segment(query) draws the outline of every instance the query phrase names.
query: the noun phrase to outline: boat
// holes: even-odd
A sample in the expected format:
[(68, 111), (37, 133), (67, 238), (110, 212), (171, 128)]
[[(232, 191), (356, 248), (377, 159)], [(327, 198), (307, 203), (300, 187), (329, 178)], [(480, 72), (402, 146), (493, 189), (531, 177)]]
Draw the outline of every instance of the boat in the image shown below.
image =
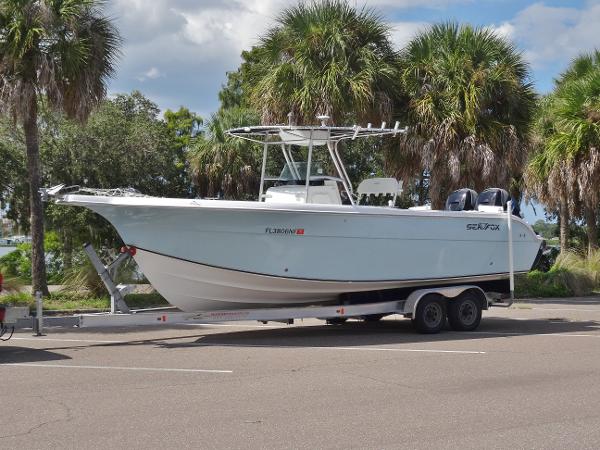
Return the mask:
[[(182, 199), (150, 197), (131, 190), (103, 190), (57, 187), (45, 191), (59, 204), (85, 207), (101, 215), (114, 226), (142, 271), (154, 287), (168, 302), (186, 312), (308, 305), (325, 305), (357, 298), (378, 299), (420, 287), (473, 284), (497, 292), (506, 291), (509, 277), (507, 199), (504, 191), (494, 190), (473, 210), (460, 205), (460, 198), (443, 211), (427, 209), (399, 209), (393, 205), (402, 185), (391, 178), (370, 178), (363, 181), (355, 193), (341, 156), (340, 142), (357, 139), (390, 139), (406, 130), (396, 127), (335, 127), (326, 125), (326, 119), (321, 117), (321, 124), (306, 126), (285, 125), (244, 127), (228, 130), (229, 135), (263, 145), (260, 187), (256, 201), (236, 201), (212, 199)], [(524, 220), (513, 216), (512, 229), (515, 274), (530, 271), (543, 242)], [(273, 150), (282, 153), (285, 166), (278, 176), (266, 174), (269, 157)], [(329, 176), (317, 160), (316, 156), (329, 158), (336, 172)], [(380, 205), (360, 204), (359, 197), (367, 201), (378, 198)]]

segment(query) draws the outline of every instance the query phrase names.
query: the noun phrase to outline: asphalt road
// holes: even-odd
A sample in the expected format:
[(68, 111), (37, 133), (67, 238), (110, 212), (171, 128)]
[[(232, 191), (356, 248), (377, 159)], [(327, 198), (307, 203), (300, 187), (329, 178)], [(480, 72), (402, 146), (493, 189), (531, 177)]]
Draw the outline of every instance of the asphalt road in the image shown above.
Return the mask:
[(325, 326), (318, 320), (308, 320), (292, 326), (249, 323), (153, 329), (50, 331), (42, 339), (20, 332), (9, 342), (0, 343), (0, 448), (267, 448), (314, 449), (318, 448), (427, 449), (447, 448), (474, 449), (600, 448), (600, 299), (576, 299), (569, 301), (539, 301), (507, 310), (496, 309), (486, 312), (480, 330), (470, 333), (445, 332), (434, 336), (415, 335), (408, 320), (392, 318), (376, 325), (356, 322), (340, 326)]

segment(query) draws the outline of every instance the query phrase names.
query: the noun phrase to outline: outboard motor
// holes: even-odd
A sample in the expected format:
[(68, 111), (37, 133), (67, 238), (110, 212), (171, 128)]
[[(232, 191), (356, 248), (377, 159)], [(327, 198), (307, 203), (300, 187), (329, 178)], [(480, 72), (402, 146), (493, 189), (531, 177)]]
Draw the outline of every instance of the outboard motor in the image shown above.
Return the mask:
[(468, 211), (476, 209), (476, 203), (478, 196), (477, 192), (471, 189), (465, 188), (454, 191), (450, 194), (446, 202), (445, 210), (450, 211)]
[(495, 212), (506, 211), (507, 209), (507, 203), (511, 198), (506, 190), (498, 188), (489, 188), (480, 193), (477, 199), (476, 208), (479, 211)]

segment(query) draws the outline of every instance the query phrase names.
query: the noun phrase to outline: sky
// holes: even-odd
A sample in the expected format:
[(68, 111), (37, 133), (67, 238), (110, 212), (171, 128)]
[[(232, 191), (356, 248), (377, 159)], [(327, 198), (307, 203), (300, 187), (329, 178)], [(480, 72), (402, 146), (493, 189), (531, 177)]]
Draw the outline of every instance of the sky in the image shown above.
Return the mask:
[[(240, 53), (259, 42), (259, 37), (274, 24), (278, 13), (287, 6), (295, 4), (297, 0), (110, 0), (107, 4), (107, 12), (113, 18), (124, 39), (124, 44), (116, 75), (109, 85), (109, 94), (129, 92), (136, 89), (158, 104), (162, 110), (178, 108), (184, 106), (206, 118), (218, 108), (218, 93), (226, 78), (226, 73), (237, 69), (241, 61)], [(401, 48), (417, 33), (433, 23), (443, 21), (468, 22), (475, 25), (489, 27), (514, 42), (530, 65), (533, 82), (538, 92), (545, 93), (552, 89), (553, 81), (576, 55), (600, 46), (600, 0), (370, 0), (362, 1), (350, 0), (359, 7), (365, 5), (376, 10), (393, 28), (392, 39), (397, 48)]]

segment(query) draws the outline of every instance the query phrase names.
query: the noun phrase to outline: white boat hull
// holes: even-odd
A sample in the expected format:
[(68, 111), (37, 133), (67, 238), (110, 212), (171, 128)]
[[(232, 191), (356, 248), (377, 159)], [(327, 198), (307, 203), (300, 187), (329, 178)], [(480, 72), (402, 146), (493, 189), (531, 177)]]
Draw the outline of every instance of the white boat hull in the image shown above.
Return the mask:
[[(208, 201), (130, 197), (103, 197), (68, 195), (60, 203), (85, 206), (99, 213), (113, 224), (126, 244), (137, 248), (136, 260), (151, 283), (169, 302), (185, 311), (191, 311), (298, 304), (321, 304), (335, 301), (340, 294), (415, 286), (507, 278), (508, 268), (507, 215), (498, 213), (415, 211), (369, 207), (332, 205), (276, 205), (252, 202)], [(515, 272), (526, 272), (531, 268), (542, 242), (525, 222), (515, 217), (513, 227)]]
[(135, 258), (141, 269), (152, 282), (153, 286), (171, 303), (186, 311), (234, 309), (273, 307), (284, 305), (310, 305), (335, 303), (340, 293), (372, 291), (386, 289), (444, 284), (471, 283), (493, 280), (507, 277), (499, 274), (459, 278), (417, 280), (358, 282), (342, 282), (309, 280), (270, 276), (218, 268), (165, 256), (138, 249)]

